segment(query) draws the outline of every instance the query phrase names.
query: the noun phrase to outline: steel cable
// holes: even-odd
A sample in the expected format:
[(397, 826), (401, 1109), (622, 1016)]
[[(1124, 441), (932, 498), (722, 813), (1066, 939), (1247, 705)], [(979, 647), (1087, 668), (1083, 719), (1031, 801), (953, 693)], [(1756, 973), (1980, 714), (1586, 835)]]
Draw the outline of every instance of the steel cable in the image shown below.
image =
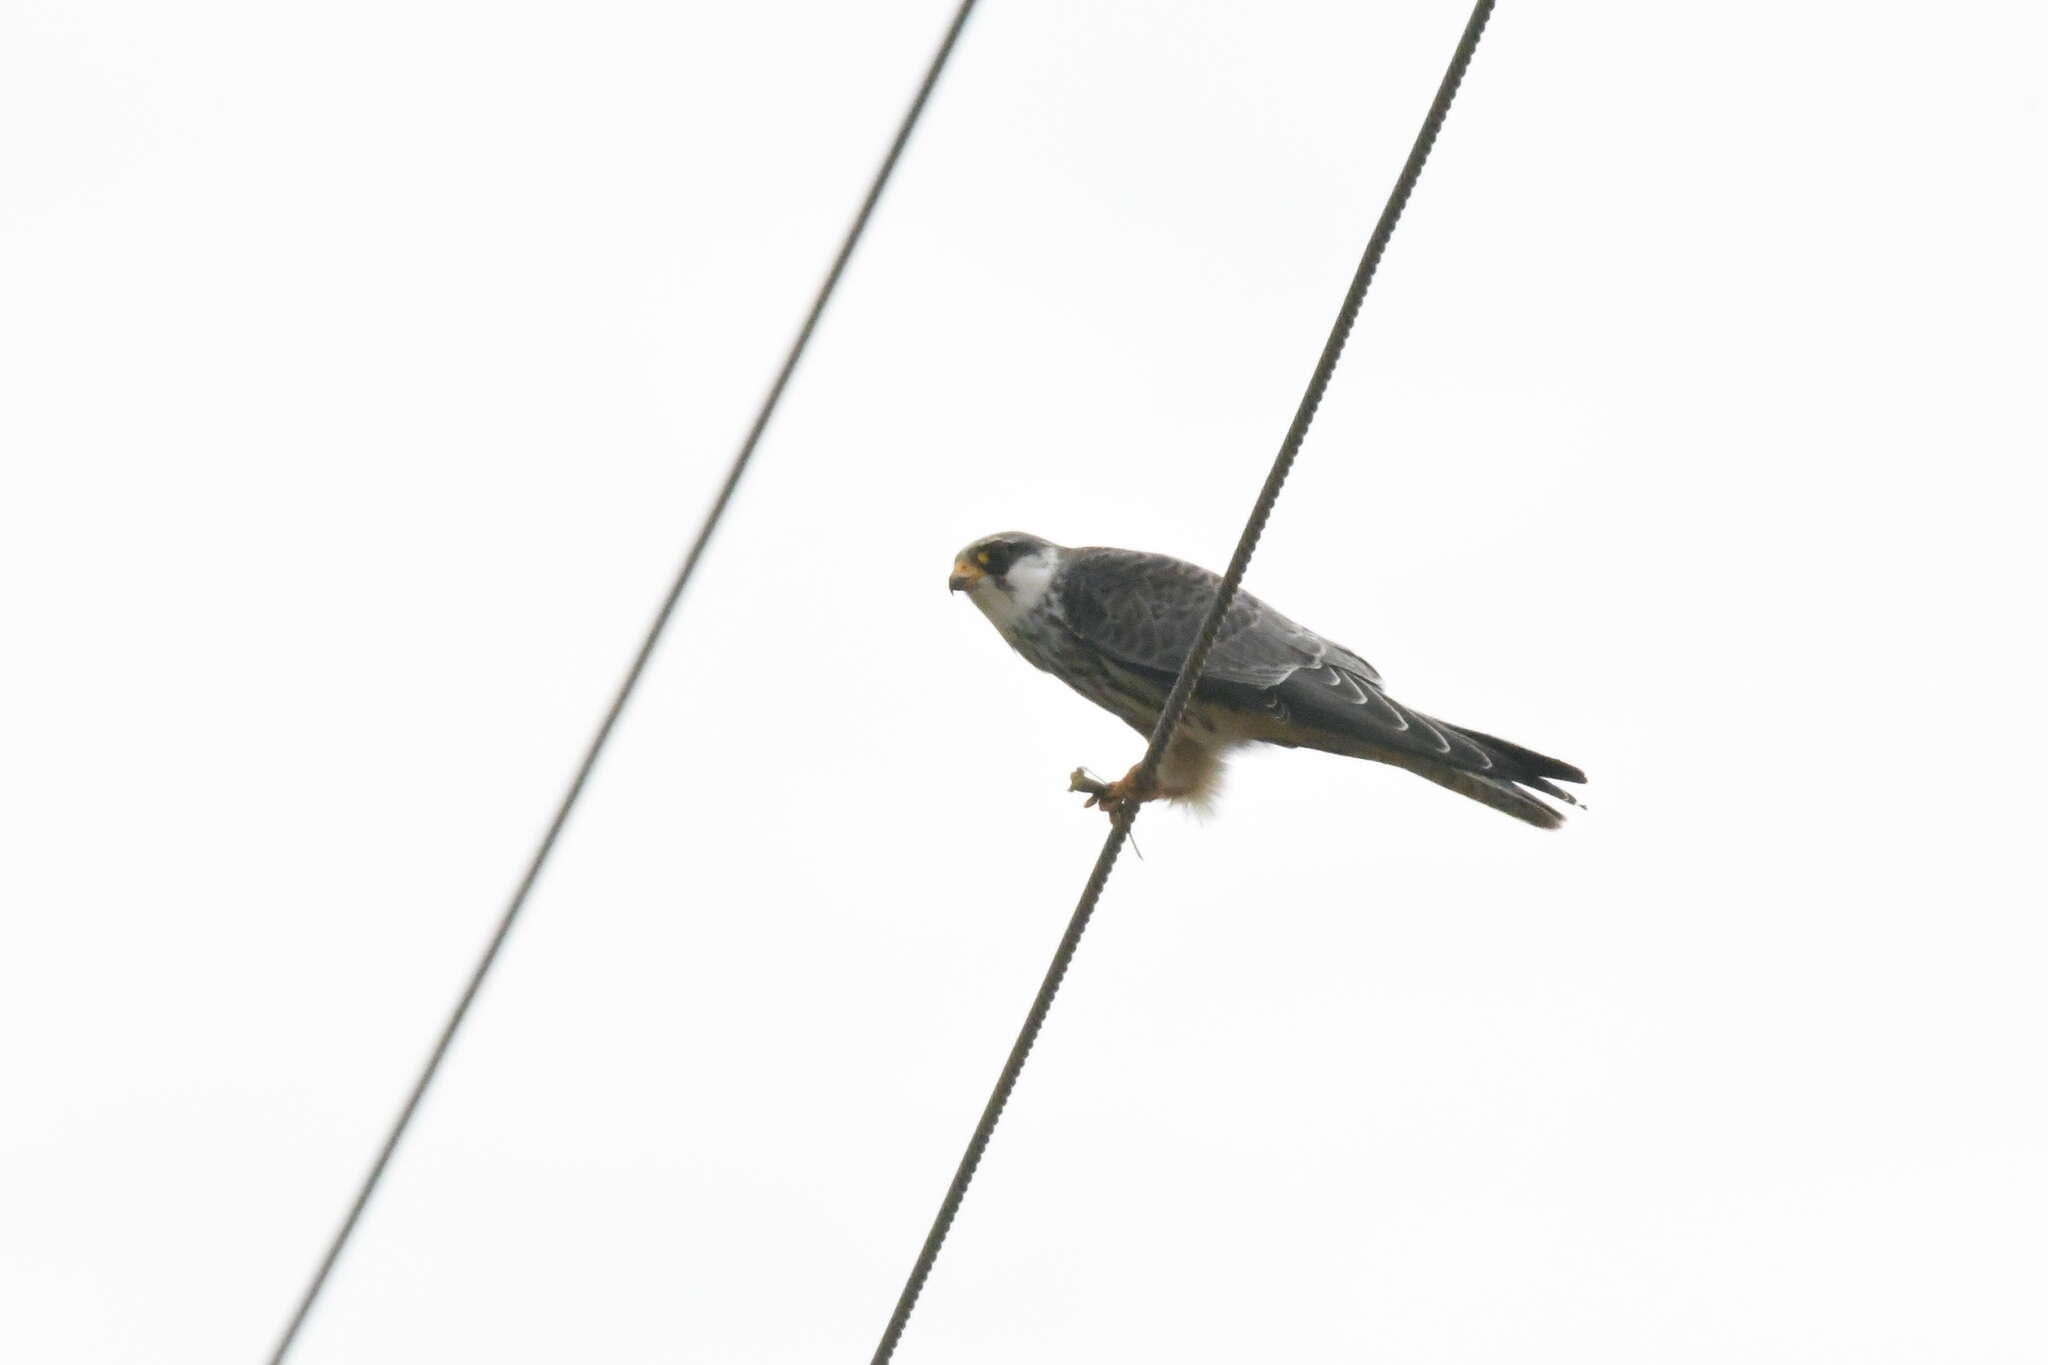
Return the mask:
[(584, 753), (491, 936), (357, 1192), (269, 1357), (270, 1365), (282, 1365), (346, 1247), (557, 842), (733, 496), (902, 155), (978, 0), (961, 0), (941, 40), (796, 335), (687, 552)]
[[(1199, 676), (1330, 381), (1378, 265), (1424, 166), (1494, 7), (1494, 0), (1478, 0), (1352, 279), (1320, 357), (1248, 519), (1194, 645), (1166, 699), (1135, 777), (1138, 791), (1148, 789), (1187, 709)], [(873, 1365), (889, 1362), (1059, 989), (1135, 819), (1137, 805), (1124, 802), (1111, 815), (1111, 828), (1023, 1025), (970, 1140), (872, 1359)]]

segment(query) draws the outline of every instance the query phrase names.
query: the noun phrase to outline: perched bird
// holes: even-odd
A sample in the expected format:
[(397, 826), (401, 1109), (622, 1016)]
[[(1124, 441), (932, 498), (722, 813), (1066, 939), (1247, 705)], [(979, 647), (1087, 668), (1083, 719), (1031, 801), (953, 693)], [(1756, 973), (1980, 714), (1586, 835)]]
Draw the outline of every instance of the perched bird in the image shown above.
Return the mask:
[[(1113, 784), (1075, 782), (1112, 813), (1121, 804), (1161, 798), (1203, 801), (1213, 792), (1226, 751), (1254, 742), (1313, 749), (1395, 765), (1540, 828), (1556, 828), (1564, 816), (1532, 791), (1578, 805), (1555, 781), (1585, 782), (1580, 769), (1490, 735), (1441, 722), (1389, 699), (1371, 664), (1241, 592), (1234, 597), (1186, 715), (1151, 791), (1136, 790), (1136, 768)], [(1163, 555), (1100, 547), (1067, 548), (1026, 533), (1008, 532), (977, 540), (960, 552), (949, 579), (950, 590), (966, 593), (1018, 654), (1149, 736), (1221, 581), (1203, 568)]]

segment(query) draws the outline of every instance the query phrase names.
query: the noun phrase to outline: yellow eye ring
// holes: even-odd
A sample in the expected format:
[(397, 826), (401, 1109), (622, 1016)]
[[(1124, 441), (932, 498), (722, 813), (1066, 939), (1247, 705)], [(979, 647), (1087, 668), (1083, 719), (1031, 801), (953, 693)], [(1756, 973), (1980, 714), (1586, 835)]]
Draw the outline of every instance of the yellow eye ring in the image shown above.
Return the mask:
[(990, 564), (991, 556), (989, 550), (982, 550), (976, 554), (975, 558), (978, 563), (984, 566)]

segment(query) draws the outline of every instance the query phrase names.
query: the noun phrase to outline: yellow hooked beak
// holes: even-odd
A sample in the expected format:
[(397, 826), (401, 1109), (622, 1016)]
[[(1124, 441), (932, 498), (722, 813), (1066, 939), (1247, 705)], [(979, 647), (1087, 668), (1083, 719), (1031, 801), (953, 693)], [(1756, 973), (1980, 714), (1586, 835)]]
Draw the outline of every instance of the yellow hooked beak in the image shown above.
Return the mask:
[(970, 588), (987, 575), (981, 567), (964, 558), (956, 562), (949, 580), (949, 591), (958, 592)]

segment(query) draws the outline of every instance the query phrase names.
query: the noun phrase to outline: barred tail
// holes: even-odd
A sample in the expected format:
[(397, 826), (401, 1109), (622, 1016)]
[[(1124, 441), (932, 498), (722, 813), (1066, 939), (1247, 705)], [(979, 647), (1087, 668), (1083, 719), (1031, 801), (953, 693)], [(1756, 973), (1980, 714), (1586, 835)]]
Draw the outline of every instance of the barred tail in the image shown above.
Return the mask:
[(1521, 789), (1526, 787), (1578, 807), (1578, 798), (1554, 784), (1559, 781), (1583, 784), (1587, 776), (1577, 767), (1484, 732), (1457, 726), (1449, 727), (1481, 747), (1495, 762), (1489, 773), (1424, 771), (1421, 775), (1501, 811), (1542, 828), (1556, 828), (1565, 821), (1562, 813)]
[[(1409, 770), (1444, 787), (1540, 828), (1555, 829), (1565, 823), (1563, 813), (1524, 790), (1514, 782), (1454, 768), (1414, 764)], [(1540, 778), (1524, 781), (1575, 806), (1579, 804), (1574, 798)]]

